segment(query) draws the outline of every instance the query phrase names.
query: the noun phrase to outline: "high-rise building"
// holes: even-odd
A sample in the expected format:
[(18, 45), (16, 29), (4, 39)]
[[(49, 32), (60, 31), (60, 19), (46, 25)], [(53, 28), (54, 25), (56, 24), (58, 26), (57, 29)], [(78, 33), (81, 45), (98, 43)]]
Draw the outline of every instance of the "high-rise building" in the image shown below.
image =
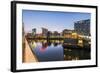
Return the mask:
[(86, 20), (76, 21), (74, 24), (74, 28), (75, 32), (76, 32), (81, 35), (90, 36), (90, 19), (88, 19)]
[(36, 28), (35, 28), (33, 29), (32, 30), (32, 36), (36, 36)]
[(49, 29), (43, 28), (42, 29), (42, 34), (43, 36), (47, 36), (48, 30)]

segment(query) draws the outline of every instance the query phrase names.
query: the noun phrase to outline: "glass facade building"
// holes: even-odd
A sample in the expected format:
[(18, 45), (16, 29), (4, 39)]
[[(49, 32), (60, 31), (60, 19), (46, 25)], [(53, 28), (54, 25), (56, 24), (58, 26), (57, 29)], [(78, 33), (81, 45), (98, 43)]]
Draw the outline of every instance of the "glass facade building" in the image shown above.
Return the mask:
[(83, 20), (75, 22), (74, 24), (74, 28), (75, 32), (76, 32), (81, 35), (90, 36), (91, 35), (90, 32), (90, 19), (86, 19), (88, 20)]

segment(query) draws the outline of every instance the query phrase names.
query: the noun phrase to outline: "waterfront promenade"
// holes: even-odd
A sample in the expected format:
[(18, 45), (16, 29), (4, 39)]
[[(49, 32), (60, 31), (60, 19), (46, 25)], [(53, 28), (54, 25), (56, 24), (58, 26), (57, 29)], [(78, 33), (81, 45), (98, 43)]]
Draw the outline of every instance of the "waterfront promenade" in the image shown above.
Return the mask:
[(38, 62), (38, 61), (34, 53), (32, 52), (27, 40), (25, 38), (25, 48), (23, 48), (24, 52), (23, 50), (23, 62), (25, 63)]

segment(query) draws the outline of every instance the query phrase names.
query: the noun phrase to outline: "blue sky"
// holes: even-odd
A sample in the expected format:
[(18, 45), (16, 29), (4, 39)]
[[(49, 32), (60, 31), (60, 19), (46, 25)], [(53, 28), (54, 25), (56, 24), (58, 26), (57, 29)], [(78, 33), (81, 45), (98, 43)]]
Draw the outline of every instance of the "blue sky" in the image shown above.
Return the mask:
[(91, 18), (91, 14), (90, 13), (86, 13), (72, 12), (62, 12), (48, 11), (42, 11), (28, 10), (23, 10), (22, 16), (24, 25), (24, 28), (25, 32), (31, 32), (32, 28), (36, 28), (37, 32), (37, 33), (41, 33), (42, 32), (41, 29), (42, 27), (46, 28), (50, 31), (55, 31), (62, 32), (62, 30), (67, 29), (74, 29), (74, 22), (81, 20), (90, 19)]

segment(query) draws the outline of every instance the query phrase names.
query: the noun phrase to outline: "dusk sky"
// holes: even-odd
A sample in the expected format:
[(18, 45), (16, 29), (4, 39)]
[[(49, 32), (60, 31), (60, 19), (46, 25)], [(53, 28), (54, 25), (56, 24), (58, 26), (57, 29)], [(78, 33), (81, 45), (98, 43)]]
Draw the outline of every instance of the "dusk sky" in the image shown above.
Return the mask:
[(81, 20), (91, 19), (89, 18), (91, 18), (91, 14), (89, 13), (85, 13), (71, 12), (61, 12), (47, 11), (42, 11), (28, 10), (23, 10), (22, 16), (23, 14), (22, 19), (23, 17), (24, 28), (25, 32), (31, 32), (32, 30), (32, 28), (36, 28), (37, 33), (41, 33), (42, 32), (42, 28), (41, 30), (42, 26), (44, 28), (46, 28), (50, 31), (55, 31), (62, 32), (62, 30), (67, 29), (74, 29), (74, 22)]

